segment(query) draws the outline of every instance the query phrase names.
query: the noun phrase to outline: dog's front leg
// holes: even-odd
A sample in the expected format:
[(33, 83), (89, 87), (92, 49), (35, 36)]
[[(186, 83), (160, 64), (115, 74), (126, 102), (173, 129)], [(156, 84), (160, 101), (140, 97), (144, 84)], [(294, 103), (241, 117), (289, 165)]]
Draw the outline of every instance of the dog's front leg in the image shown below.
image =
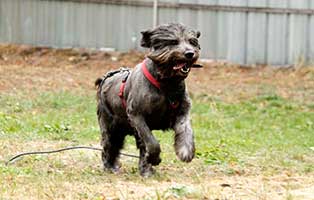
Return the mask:
[(194, 137), (193, 131), (191, 125), (189, 114), (190, 104), (189, 100), (182, 102), (182, 107), (179, 113), (180, 113), (177, 117), (175, 123), (174, 128), (173, 126), (175, 133), (175, 145), (174, 143), (176, 155), (180, 158), (179, 159), (185, 162), (190, 162), (194, 157), (195, 152)]
[(160, 146), (158, 142), (153, 135), (146, 123), (144, 117), (143, 117), (139, 115), (130, 115), (129, 113), (129, 119), (133, 127), (136, 129), (137, 133), (137, 139), (141, 141), (136, 141), (139, 143), (140, 155), (139, 167), (140, 169), (141, 175), (146, 176), (150, 176), (153, 172), (152, 166), (157, 165), (161, 162), (160, 155)]

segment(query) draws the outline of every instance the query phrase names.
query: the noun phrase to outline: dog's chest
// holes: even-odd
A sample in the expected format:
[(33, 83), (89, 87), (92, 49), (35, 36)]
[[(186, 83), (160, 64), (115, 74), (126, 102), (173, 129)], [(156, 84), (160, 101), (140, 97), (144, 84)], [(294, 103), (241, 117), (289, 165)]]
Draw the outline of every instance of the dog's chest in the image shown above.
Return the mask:
[[(173, 99), (175, 98), (170, 99), (168, 96), (164, 95), (159, 95), (157, 96), (150, 96), (152, 97), (147, 99), (147, 103), (150, 105), (150, 109), (146, 110), (149, 112), (146, 112), (145, 117), (146, 122), (150, 128), (150, 129), (161, 130), (170, 129), (175, 121), (177, 112), (180, 108), (181, 99)], [(178, 105), (173, 106), (172, 103), (176, 104)]]

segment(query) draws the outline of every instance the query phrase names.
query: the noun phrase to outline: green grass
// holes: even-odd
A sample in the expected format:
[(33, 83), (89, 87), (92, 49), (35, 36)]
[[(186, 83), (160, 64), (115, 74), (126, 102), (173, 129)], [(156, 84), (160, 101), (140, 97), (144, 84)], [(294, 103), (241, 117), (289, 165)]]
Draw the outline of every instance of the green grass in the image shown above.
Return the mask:
[(4, 135), (8, 136), (21, 137), (25, 139), (44, 138), (55, 140), (62, 140), (81, 141), (88, 140), (90, 141), (98, 139), (98, 128), (96, 123), (95, 106), (95, 98), (92, 96), (83, 94), (77, 95), (66, 92), (61, 92), (59, 93), (48, 93), (40, 94), (35, 97), (28, 97), (24, 95), (16, 96), (5, 96), (0, 99), (0, 107), (4, 108), (0, 113), (0, 123), (4, 125), (0, 127), (0, 132)]
[[(197, 98), (193, 100), (192, 119), (193, 127), (195, 132), (197, 149), (197, 157), (209, 165), (217, 165), (235, 163), (245, 164), (247, 158), (254, 158), (258, 162), (262, 162), (265, 169), (274, 165), (279, 165), (289, 167), (293, 166), (306, 171), (310, 170), (303, 159), (313, 153), (310, 148), (314, 146), (314, 114), (311, 106), (294, 103), (275, 95), (269, 95), (238, 103), (230, 104), (218, 101), (203, 101)], [(15, 137), (27, 140), (41, 139), (56, 140), (65, 140), (81, 144), (100, 140), (96, 118), (96, 111), (94, 94), (74, 94), (66, 92), (48, 93), (40, 94), (34, 97), (28, 97), (24, 95), (14, 96), (2, 96), (0, 100), (1, 111), (0, 116), (0, 132), (2, 137)], [(172, 133), (165, 134), (157, 131), (155, 133), (160, 141), (168, 147), (172, 145)], [(131, 139), (127, 140), (132, 143)]]
[[(192, 120), (196, 141), (196, 161), (189, 166), (195, 170), (189, 173), (193, 183), (203, 183), (208, 175), (208, 168), (223, 175), (251, 175), (255, 173), (276, 174), (285, 171), (306, 176), (314, 171), (313, 149), (314, 145), (314, 114), (313, 105), (306, 105), (284, 99), (274, 93), (235, 103), (229, 103), (209, 98), (196, 97), (193, 99)], [(45, 194), (39, 192), (47, 189), (44, 183), (49, 180), (52, 188), (56, 186), (51, 181), (64, 183), (68, 181), (73, 182), (79, 181), (88, 184), (98, 183), (102, 181), (117, 182), (114, 175), (103, 174), (99, 165), (95, 166), (93, 162), (100, 159), (95, 152), (92, 157), (81, 153), (75, 154), (71, 159), (63, 154), (49, 157), (37, 156), (29, 157), (7, 167), (3, 163), (10, 156), (22, 150), (34, 150), (56, 148), (60, 146), (98, 144), (99, 138), (99, 132), (96, 118), (95, 97), (94, 93), (83, 92), (51, 92), (35, 94), (29, 96), (23, 93), (14, 95), (4, 94), (0, 96), (0, 140), (2, 144), (0, 148), (1, 159), (0, 170), (0, 180), (5, 181), (13, 177), (19, 177), (8, 183), (2, 182), (3, 188), (0, 187), (0, 197), (4, 195), (8, 196), (7, 189), (13, 194), (20, 184), (26, 184), (28, 180), (38, 183), (39, 198), (46, 198)], [(178, 161), (173, 152), (173, 133), (154, 132), (161, 144), (163, 164), (160, 170), (165, 172), (156, 175), (153, 179), (161, 182), (173, 179), (174, 173), (176, 173), (175, 181), (183, 181), (187, 172), (184, 164)], [(175, 198), (192, 195), (193, 198), (200, 198), (205, 195), (203, 191), (190, 192), (186, 185), (181, 186), (169, 186), (162, 191), (156, 190), (156, 194), (150, 194), (158, 199), (167, 199), (169, 195)], [(127, 161), (125, 172), (121, 177), (122, 181), (134, 181), (146, 185), (147, 181), (140, 178), (137, 171), (137, 161)], [(103, 194), (95, 192), (83, 191), (78, 196), (83, 199), (101, 199)], [(128, 136), (125, 151), (133, 153), (137, 152), (134, 146), (134, 139)], [(22, 146), (25, 144), (43, 144), (38, 146)], [(47, 195), (54, 199), (53, 192), (48, 191)], [(130, 193), (119, 191), (122, 196), (128, 195)], [(172, 168), (170, 172), (166, 168)]]
[(294, 103), (275, 95), (262, 96), (255, 99), (234, 104), (228, 104), (221, 102), (211, 102), (195, 103), (192, 113), (192, 117), (199, 149), (197, 154), (204, 159), (206, 163), (213, 164), (218, 164), (234, 162), (245, 163), (254, 157), (254, 162), (266, 170), (273, 170), (274, 165), (280, 167), (280, 171), (284, 168), (290, 169), (295, 166), (296, 170), (307, 171), (313, 171), (313, 166), (309, 165), (303, 158), (310, 157), (313, 153), (309, 148), (314, 146), (314, 114), (312, 108), (308, 106)]

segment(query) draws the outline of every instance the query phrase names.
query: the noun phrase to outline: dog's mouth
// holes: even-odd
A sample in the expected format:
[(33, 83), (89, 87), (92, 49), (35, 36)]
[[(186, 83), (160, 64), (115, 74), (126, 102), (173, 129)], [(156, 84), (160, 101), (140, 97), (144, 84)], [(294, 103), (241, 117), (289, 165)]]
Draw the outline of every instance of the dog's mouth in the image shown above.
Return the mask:
[(190, 71), (190, 67), (191, 68), (188, 64), (189, 63), (179, 63), (173, 67), (173, 70), (178, 71), (180, 71), (183, 75), (187, 75)]

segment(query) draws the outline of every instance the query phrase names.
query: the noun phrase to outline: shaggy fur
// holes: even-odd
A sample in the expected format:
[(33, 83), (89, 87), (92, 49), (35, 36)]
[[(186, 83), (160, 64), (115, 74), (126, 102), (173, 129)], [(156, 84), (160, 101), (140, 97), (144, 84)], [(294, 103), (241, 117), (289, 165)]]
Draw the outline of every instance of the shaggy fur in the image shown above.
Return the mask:
[[(141, 46), (151, 49), (144, 61), (149, 71), (160, 84), (160, 90), (151, 84), (144, 75), (139, 64), (132, 70), (125, 69), (109, 72), (103, 77), (96, 80), (97, 92), (97, 114), (102, 137), (101, 144), (103, 148), (102, 157), (104, 168), (117, 172), (120, 168), (118, 160), (120, 150), (123, 146), (124, 140), (126, 135), (132, 135), (135, 137), (137, 146), (140, 152), (139, 169), (142, 176), (150, 176), (153, 172), (153, 166), (157, 165), (161, 162), (160, 155), (160, 145), (152, 133), (152, 130), (160, 130), (173, 129), (175, 133), (174, 141), (175, 152), (179, 159), (185, 162), (189, 162), (193, 159), (195, 151), (193, 133), (190, 121), (189, 112), (191, 105), (184, 81), (192, 67), (199, 67), (195, 63), (199, 56), (200, 47), (198, 40), (200, 33), (188, 28), (181, 24), (173, 23), (159, 26), (156, 28), (142, 32)], [(123, 97), (126, 102), (126, 107), (124, 107), (119, 96), (121, 82), (126, 79), (126, 83)], [(176, 107), (171, 107), (171, 104), (176, 104)]]

